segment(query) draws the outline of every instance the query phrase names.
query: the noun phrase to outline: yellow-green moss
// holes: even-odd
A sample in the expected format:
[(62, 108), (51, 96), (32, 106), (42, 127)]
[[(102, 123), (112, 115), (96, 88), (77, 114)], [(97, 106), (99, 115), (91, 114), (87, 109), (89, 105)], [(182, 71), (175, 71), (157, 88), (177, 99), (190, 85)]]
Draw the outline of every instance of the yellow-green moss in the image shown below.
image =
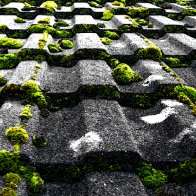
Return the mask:
[(31, 110), (31, 105), (27, 104), (26, 106), (22, 108), (22, 112), (21, 112), (19, 117), (22, 119), (27, 119), (27, 120), (31, 118), (32, 118), (32, 113), (31, 115), (32, 108)]
[(72, 41), (70, 40), (62, 40), (60, 44), (60, 46), (64, 49), (70, 49), (74, 47), (74, 45)]
[(13, 20), (17, 23), (25, 23), (27, 22), (23, 19), (19, 17), (18, 17)]
[(115, 68), (113, 73), (112, 74), (117, 82), (121, 84), (127, 84), (139, 81), (143, 80), (142, 79), (142, 77), (134, 72), (127, 64), (122, 63), (120, 64)]
[(110, 38), (111, 39), (115, 39), (113, 40), (118, 39), (119, 39), (119, 35), (115, 32), (111, 31), (105, 31), (104, 34), (104, 36)]
[(124, 3), (123, 3), (119, 1), (116, 1), (112, 2), (112, 5), (123, 7), (125, 7)]
[(57, 8), (57, 4), (53, 1), (48, 1), (44, 2), (41, 6), (42, 7), (49, 11), (50, 13), (54, 13), (54, 9)]
[(20, 62), (21, 58), (17, 53), (13, 54), (15, 53), (11, 54), (0, 54), (0, 69), (11, 69), (15, 67), (16, 67), (16, 65)]
[(98, 3), (94, 1), (90, 1), (89, 4), (91, 7), (96, 7), (97, 8), (101, 7), (99, 3), (98, 5)]
[(52, 26), (57, 29), (62, 26), (63, 27), (65, 27), (69, 25), (67, 22), (63, 21), (57, 21), (59, 22), (54, 22), (56, 23)]
[(60, 44), (50, 43), (48, 45), (49, 51), (52, 53), (56, 53), (61, 52), (64, 50), (58, 45)]
[(108, 45), (112, 44), (112, 40), (107, 37), (104, 37), (99, 39), (101, 40), (103, 44)]
[(50, 17), (46, 17), (46, 18), (41, 19), (37, 21), (37, 23), (42, 24), (50, 24)]
[(148, 17), (150, 13), (148, 8), (141, 7), (137, 7), (131, 6), (129, 9), (128, 15), (135, 18), (135, 17), (144, 18)]
[(3, 74), (1, 72), (0, 75), (0, 86), (2, 86), (6, 84), (7, 83), (7, 79), (5, 79)]
[(34, 9), (36, 8), (28, 3), (24, 2), (24, 7), (21, 9), (24, 11), (29, 11), (33, 9)]
[(0, 47), (4, 48), (15, 49), (21, 48), (23, 45), (24, 44), (20, 41), (12, 38), (0, 38)]
[(4, 177), (6, 184), (6, 186), (12, 187), (12, 188), (16, 187), (16, 189), (21, 180), (21, 177), (16, 173), (8, 172), (10, 173), (7, 173)]
[(107, 10), (103, 12), (103, 17), (100, 19), (105, 20), (107, 20), (105, 21), (111, 20), (114, 14), (113, 14), (111, 10)]
[(17, 194), (16, 190), (15, 190), (11, 188), (6, 186), (6, 187), (3, 188), (0, 193), (1, 196), (17, 196)]
[(43, 34), (42, 38), (39, 40), (38, 47), (39, 49), (43, 49), (47, 42), (48, 33), (46, 30)]

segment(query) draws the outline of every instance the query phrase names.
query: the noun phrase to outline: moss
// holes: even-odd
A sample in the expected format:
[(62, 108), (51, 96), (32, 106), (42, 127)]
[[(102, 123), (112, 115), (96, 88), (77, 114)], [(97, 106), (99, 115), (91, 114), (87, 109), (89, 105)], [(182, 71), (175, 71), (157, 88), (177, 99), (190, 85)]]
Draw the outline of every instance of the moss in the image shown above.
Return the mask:
[(35, 193), (37, 192), (41, 192), (39, 191), (43, 190), (44, 186), (44, 180), (40, 177), (38, 173), (33, 173), (29, 181), (28, 180), (28, 185)]
[(149, 95), (143, 94), (137, 94), (139, 95), (135, 95), (134, 99), (133, 103), (134, 101), (134, 106), (136, 107), (143, 108), (147, 108), (151, 107), (151, 100)]
[(97, 23), (97, 27), (101, 28), (105, 28), (106, 27), (104, 23)]
[(35, 7), (31, 5), (30, 4), (25, 2), (24, 5), (25, 6), (21, 9), (24, 11), (29, 11), (35, 9)]
[(157, 170), (150, 164), (145, 163), (143, 162), (137, 169), (137, 174), (140, 178), (142, 181), (143, 185), (149, 188), (157, 188), (166, 184), (168, 180), (168, 176), (166, 174), (159, 170)]
[(6, 182), (6, 186), (12, 187), (14, 185), (17, 187), (21, 180), (21, 177), (16, 173), (10, 173), (12, 172), (8, 173), (4, 176), (4, 178)]
[(135, 21), (141, 25), (143, 26), (148, 25), (148, 21), (147, 21), (144, 19), (136, 18)]
[(8, 139), (8, 140), (14, 144), (22, 144), (26, 143), (26, 142), (28, 139), (28, 135), (25, 129), (24, 129), (20, 126), (14, 126), (16, 127), (11, 127), (6, 130), (6, 134), (5, 135)]
[(55, 36), (58, 38), (69, 38), (73, 35), (68, 31), (66, 30), (56, 30), (55, 32)]
[(68, 40), (62, 40), (60, 44), (60, 46), (64, 49), (70, 49), (74, 47), (74, 45), (72, 41)]
[(118, 1), (114, 1), (113, 3), (112, 1), (112, 5), (123, 7), (125, 7), (125, 6), (122, 2)]
[(14, 53), (12, 54), (0, 54), (0, 69), (11, 69), (17, 66), (17, 64), (21, 61), (21, 57), (16, 53), (14, 55)]
[(12, 38), (0, 38), (0, 47), (4, 48), (15, 49), (21, 48), (23, 45), (24, 44), (20, 41)]
[(31, 25), (28, 30), (30, 33), (44, 33), (42, 32), (46, 31), (51, 34), (54, 34), (56, 30), (52, 27), (49, 26), (45, 24), (37, 24), (35, 25)]
[(139, 28), (139, 23), (134, 19), (129, 16), (126, 16), (124, 17), (132, 22), (132, 27), (136, 29)]
[(46, 18), (41, 19), (37, 21), (37, 23), (42, 24), (48, 24), (49, 26), (50, 22), (50, 17), (46, 17)]
[(106, 37), (101, 38), (99, 39), (101, 40), (103, 44), (108, 45), (112, 44), (112, 40)]
[(42, 136), (38, 137), (39, 136), (33, 136), (33, 137), (32, 141), (34, 146), (38, 148), (42, 148), (46, 146), (47, 144), (47, 143), (46, 139)]
[(148, 23), (148, 28), (153, 28), (153, 23), (151, 22)]
[(90, 1), (89, 4), (92, 8), (93, 7), (100, 8), (101, 7), (99, 3), (98, 5), (98, 3), (94, 1)]
[(113, 40), (118, 39), (119, 39), (119, 35), (115, 32), (109, 31), (105, 31), (104, 34), (104, 36), (110, 38), (111, 39), (115, 39)]
[(34, 80), (29, 80), (27, 81), (21, 85), (20, 89), (21, 91), (26, 93), (28, 100), (29, 98), (31, 102), (32, 101), (38, 104), (38, 106), (42, 107), (46, 107), (47, 106), (47, 102), (45, 97), (41, 90), (37, 84)]
[(169, 57), (165, 59), (165, 63), (171, 67), (185, 67), (189, 65), (185, 64), (182, 64), (180, 59), (178, 58)]
[(7, 79), (5, 79), (3, 74), (0, 73), (0, 86), (2, 86), (6, 84), (7, 83)]
[(127, 84), (135, 82), (142, 80), (142, 77), (135, 73), (127, 64), (122, 63), (120, 64), (115, 68), (113, 73), (112, 74), (117, 82), (121, 84)]
[(17, 196), (17, 194), (16, 190), (15, 190), (11, 188), (6, 186), (7, 187), (4, 187), (0, 193), (1, 196)]
[(185, 8), (182, 13), (182, 16), (195, 16), (196, 14), (196, 9)]
[(60, 64), (66, 66), (67, 67), (71, 65), (73, 60), (71, 55), (69, 54), (68, 54), (64, 56), (63, 57), (60, 61)]
[(43, 49), (47, 42), (48, 33), (46, 30), (43, 34), (42, 38), (39, 40), (38, 47), (39, 49)]
[(128, 15), (135, 18), (135, 17), (144, 18), (148, 17), (150, 13), (148, 8), (138, 7), (131, 6), (129, 9)]
[(111, 10), (107, 10), (103, 12), (103, 17), (100, 19), (105, 20), (107, 20), (105, 21), (111, 20), (114, 14), (113, 14)]
[(49, 51), (52, 53), (56, 53), (61, 52), (64, 50), (58, 45), (60, 44), (50, 43), (48, 45)]
[(144, 39), (150, 46), (146, 48), (139, 49), (136, 53), (136, 59), (151, 59), (156, 61), (160, 61), (162, 58), (162, 53), (160, 48), (155, 45), (149, 40), (145, 38)]
[(107, 61), (109, 65), (113, 68), (114, 68), (119, 64), (120, 64), (119, 60), (115, 58), (111, 57), (113, 58), (109, 58)]
[(57, 9), (57, 4), (53, 1), (47, 1), (45, 2), (40, 6), (46, 9), (48, 11), (53, 14), (55, 9), (56, 7)]
[(18, 17), (13, 20), (17, 23), (25, 23), (27, 22), (23, 19), (19, 17)]
[(32, 118), (32, 113), (31, 115), (32, 108), (31, 110), (31, 105), (27, 104), (26, 106), (22, 108), (22, 112), (21, 112), (19, 117), (22, 119), (26, 119), (27, 120), (31, 118)]
[(5, 33), (5, 31), (7, 28), (7, 26), (3, 24), (0, 24), (0, 31), (1, 33)]
[(62, 26), (63, 27), (69, 26), (68, 25), (68, 23), (64, 21), (60, 21), (56, 22), (53, 26), (54, 28), (58, 28)]

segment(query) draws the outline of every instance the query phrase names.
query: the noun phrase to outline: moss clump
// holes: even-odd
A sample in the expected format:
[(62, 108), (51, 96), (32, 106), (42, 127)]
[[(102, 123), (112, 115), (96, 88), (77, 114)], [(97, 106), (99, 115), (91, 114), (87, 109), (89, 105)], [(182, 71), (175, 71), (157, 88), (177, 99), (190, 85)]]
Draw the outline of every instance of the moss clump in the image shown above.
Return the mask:
[(93, 7), (100, 8), (101, 7), (99, 3), (98, 5), (98, 3), (94, 1), (90, 1), (89, 4), (92, 8)]
[(35, 7), (31, 5), (30, 4), (25, 2), (24, 5), (25, 6), (21, 9), (24, 11), (29, 11), (35, 9)]
[(153, 23), (149, 22), (148, 24), (148, 28), (153, 28)]
[(17, 66), (17, 64), (21, 61), (21, 57), (16, 53), (17, 54), (12, 53), (14, 54), (0, 54), (0, 69), (11, 69)]
[(31, 105), (27, 104), (26, 106), (22, 108), (22, 112), (21, 112), (19, 117), (22, 119), (26, 119), (27, 120), (31, 118), (32, 118), (32, 113), (31, 115), (32, 108), (31, 110)]
[(13, 20), (17, 23), (25, 23), (27, 22), (23, 19), (19, 17), (18, 17)]
[(113, 73), (112, 74), (117, 82), (121, 84), (127, 84), (135, 82), (142, 80), (142, 77), (135, 73), (127, 64), (122, 63), (120, 64), (115, 68)]
[(58, 38), (68, 38), (72, 36), (70, 32), (66, 30), (56, 30), (54, 35)]
[(7, 173), (4, 177), (6, 184), (6, 186), (13, 187), (13, 186), (17, 188), (17, 187), (21, 180), (21, 178), (17, 173), (13, 173), (9, 172), (11, 173)]
[(141, 18), (145, 18), (149, 16), (150, 13), (148, 8), (138, 7), (131, 6), (129, 9), (128, 15), (135, 18), (137, 17)]
[(0, 38), (0, 47), (4, 48), (15, 49), (21, 48), (23, 45), (24, 44), (20, 41), (12, 38)]
[(112, 1), (112, 5), (123, 7), (125, 7), (124, 3), (118, 1), (114, 1), (113, 3)]
[(35, 25), (31, 25), (28, 30), (30, 33), (44, 33), (42, 32), (46, 31), (51, 34), (54, 34), (56, 30), (52, 27), (49, 26), (45, 24), (37, 24)]
[(165, 59), (165, 63), (171, 67), (185, 67), (189, 65), (185, 64), (182, 64), (180, 59), (178, 58), (169, 57)]
[(160, 61), (162, 58), (162, 53), (160, 48), (155, 45), (149, 40), (145, 38), (144, 40), (150, 45), (149, 47), (140, 49), (136, 52), (136, 59), (151, 59), (156, 61)]
[(46, 17), (46, 18), (41, 19), (37, 21), (37, 23), (42, 24), (48, 24), (49, 26), (50, 22), (50, 17)]
[(33, 140), (32, 141), (34, 146), (38, 148), (42, 148), (46, 146), (47, 144), (47, 143), (46, 139), (42, 136), (38, 137), (39, 136), (33, 136)]
[(112, 68), (114, 68), (119, 64), (120, 64), (119, 60), (115, 58), (112, 57), (108, 59), (107, 62)]
[(189, 105), (192, 110), (192, 114), (195, 115), (196, 115), (196, 90), (195, 88), (183, 85), (179, 85), (174, 88), (174, 92), (176, 95), (178, 100), (184, 103)]
[(134, 19), (137, 23), (143, 26), (148, 25), (148, 21), (147, 21), (144, 19), (143, 19), (138, 18)]
[(8, 139), (8, 140), (14, 144), (22, 144), (26, 143), (26, 142), (28, 139), (28, 135), (26, 131), (27, 130), (25, 130), (20, 126), (14, 126), (16, 127), (11, 127), (6, 130), (6, 134), (5, 135)]
[(182, 16), (196, 16), (196, 9), (185, 8), (182, 13)]
[(21, 91), (26, 93), (27, 97), (30, 101), (33, 101), (38, 104), (38, 106), (42, 107), (46, 107), (47, 106), (47, 102), (45, 97), (41, 90), (37, 84), (34, 80), (29, 80), (27, 81), (21, 85), (20, 89)]
[(104, 34), (104, 36), (110, 38), (111, 39), (115, 39), (113, 40), (118, 39), (119, 39), (119, 35), (115, 32), (109, 31), (105, 31)]
[(6, 84), (7, 83), (7, 79), (5, 79), (3, 74), (0, 73), (0, 86), (2, 86)]
[(6, 186), (7, 187), (4, 187), (0, 193), (1, 196), (17, 196), (17, 194), (16, 190), (15, 190), (11, 188)]
[(43, 49), (47, 42), (48, 33), (46, 30), (43, 34), (42, 38), (39, 40), (38, 47), (39, 49)]
[(144, 163), (143, 162), (139, 168), (137, 168), (137, 174), (140, 178), (145, 186), (149, 187), (150, 188), (157, 188), (161, 186), (166, 184), (168, 180), (168, 178), (166, 174), (165, 175), (162, 171), (154, 169), (151, 164)]
[(48, 45), (49, 51), (52, 53), (56, 53), (61, 52), (64, 50), (58, 45), (60, 44), (50, 43)]
[(103, 44), (108, 45), (112, 44), (112, 40), (106, 37), (101, 38), (99, 39), (101, 40)]
[(53, 1), (47, 1), (45, 2), (40, 6), (46, 9), (48, 11), (53, 14), (55, 9), (56, 7), (57, 9), (57, 4)]
[(0, 32), (3, 33), (4, 33), (7, 28), (7, 26), (3, 24), (0, 24)]
[(61, 60), (60, 59), (60, 64), (66, 66), (67, 68), (68, 65), (71, 66), (73, 61), (73, 59), (71, 55), (70, 54), (66, 54), (68, 55), (63, 56)]
[(107, 20), (105, 21), (111, 20), (114, 14), (113, 14), (111, 10), (107, 10), (103, 12), (103, 17), (100, 19), (105, 20)]
[(56, 22), (53, 26), (54, 28), (58, 28), (62, 26), (63, 27), (65, 27), (69, 25), (67, 22), (63, 21), (60, 21)]
[(64, 49), (70, 49), (74, 47), (74, 45), (72, 41), (68, 40), (62, 40), (60, 44), (60, 46)]

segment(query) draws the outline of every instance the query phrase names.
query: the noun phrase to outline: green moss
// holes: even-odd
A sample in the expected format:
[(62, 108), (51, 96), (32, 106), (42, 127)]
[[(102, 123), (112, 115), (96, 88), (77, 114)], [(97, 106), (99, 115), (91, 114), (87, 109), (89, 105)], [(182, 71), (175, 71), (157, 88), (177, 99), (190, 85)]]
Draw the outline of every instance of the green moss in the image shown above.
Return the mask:
[(21, 180), (21, 177), (16, 173), (10, 173), (12, 172), (8, 173), (4, 176), (4, 178), (6, 182), (6, 186), (13, 187), (14, 184), (16, 186), (16, 189)]
[(105, 21), (111, 20), (114, 14), (113, 14), (111, 10), (107, 10), (103, 12), (103, 17), (100, 19), (105, 20), (107, 20)]
[(41, 192), (39, 191), (43, 190), (44, 186), (44, 180), (40, 177), (38, 173), (33, 173), (33, 174), (28, 182), (28, 186), (35, 192)]
[(122, 2), (118, 1), (114, 1), (113, 3), (112, 1), (112, 5), (123, 7), (125, 7), (125, 6)]
[(5, 31), (7, 28), (7, 26), (3, 24), (0, 24), (0, 31), (1, 33), (5, 33)]
[(40, 6), (46, 9), (48, 11), (53, 14), (55, 9), (56, 7), (57, 9), (57, 4), (53, 1), (47, 1), (45, 2)]
[(134, 96), (134, 101), (133, 102), (135, 103), (133, 103), (135, 107), (143, 108), (147, 108), (151, 107), (151, 100), (149, 95), (143, 94), (139, 94)]
[(46, 17), (46, 18), (41, 19), (36, 22), (40, 24), (45, 24), (49, 25), (50, 23), (50, 17)]
[(43, 49), (47, 42), (48, 33), (46, 30), (43, 34), (42, 38), (39, 40), (38, 47), (39, 49)]
[(47, 143), (46, 139), (42, 136), (38, 137), (39, 136), (33, 136), (33, 140), (32, 141), (34, 146), (38, 148), (42, 148), (46, 146), (47, 144)]
[(45, 97), (41, 90), (37, 84), (34, 80), (29, 80), (27, 81), (21, 85), (20, 89), (21, 91), (26, 93), (28, 100), (29, 98), (32, 102), (33, 101), (38, 104), (38, 106), (42, 107), (46, 107), (47, 106), (47, 102)]
[(51, 34), (54, 34), (56, 31), (54, 28), (49, 26), (45, 24), (37, 24), (35, 25), (31, 25), (28, 30), (30, 33), (44, 33), (42, 32), (46, 31)]
[(148, 24), (148, 28), (153, 28), (153, 23), (149, 22)]
[(168, 180), (168, 178), (166, 174), (165, 175), (162, 171), (154, 169), (151, 164), (144, 163), (143, 162), (139, 168), (137, 168), (137, 174), (140, 178), (141, 179), (143, 184), (148, 187), (151, 188), (157, 188), (166, 184)]
[(17, 66), (17, 64), (21, 61), (21, 57), (16, 53), (17, 54), (12, 53), (14, 54), (0, 54), (0, 69), (11, 69)]
[(112, 40), (106, 37), (101, 38), (99, 39), (101, 40), (103, 44), (108, 45), (112, 44)]
[(99, 3), (98, 5), (98, 3), (94, 1), (90, 1), (89, 4), (92, 8), (93, 7), (100, 8), (101, 7)]
[(7, 83), (7, 79), (5, 79), (3, 74), (1, 72), (0, 75), (0, 86), (2, 86), (6, 84)]
[(110, 38), (111, 39), (115, 39), (113, 40), (118, 39), (119, 39), (119, 35), (115, 32), (109, 31), (105, 31), (104, 34), (104, 36)]
[(178, 58), (169, 57), (165, 59), (165, 63), (171, 67), (185, 67), (189, 65), (185, 64), (182, 64), (180, 59)]
[(4, 187), (0, 193), (1, 196), (17, 196), (17, 194), (16, 190), (13, 189), (9, 187)]
[(117, 82), (121, 84), (127, 84), (135, 82), (142, 80), (142, 77), (135, 73), (127, 64), (122, 63), (120, 64), (115, 68), (113, 73), (112, 74)]
[(35, 9), (35, 7), (31, 5), (30, 4), (25, 2), (24, 5), (25, 6), (21, 9), (24, 11), (29, 11)]
[(185, 8), (182, 13), (182, 16), (196, 16), (196, 9)]
[(13, 20), (17, 23), (25, 23), (27, 22), (23, 19), (19, 17), (18, 17)]
[(137, 17), (141, 18), (145, 18), (149, 16), (150, 13), (148, 8), (138, 7), (131, 6), (129, 9), (128, 15), (134, 18)]
[(69, 54), (68, 54), (64, 56), (63, 57), (60, 61), (60, 64), (65, 66), (70, 65), (71, 65), (73, 60), (71, 55)]
[(14, 144), (22, 144), (26, 143), (26, 142), (28, 139), (28, 135), (26, 131), (27, 130), (25, 130), (20, 126), (14, 126), (16, 127), (11, 127), (6, 130), (6, 134), (5, 135), (8, 139), (8, 140)]
[(48, 45), (49, 51), (52, 53), (56, 53), (61, 52), (64, 50), (58, 45), (60, 44), (50, 43)]
[(139, 23), (137, 23), (137, 21), (129, 16), (125, 15), (127, 16), (124, 17), (132, 22), (132, 27), (136, 29), (139, 28)]
[(148, 25), (148, 21), (147, 21), (144, 19), (136, 18), (135, 21), (141, 25), (143, 26)]
[(109, 65), (113, 68), (114, 68), (119, 64), (120, 64), (119, 60), (115, 58), (111, 57), (113, 58), (109, 58), (107, 61)]
[(56, 30), (55, 32), (55, 36), (58, 38), (70, 38), (72, 36), (70, 32), (66, 30)]
[(74, 47), (74, 45), (72, 41), (68, 40), (62, 40), (60, 44), (60, 46), (64, 49), (70, 49)]
[(32, 108), (31, 110), (31, 105), (27, 104), (26, 106), (22, 108), (22, 112), (21, 112), (19, 117), (22, 119), (27, 119), (27, 120), (31, 118), (32, 118), (32, 113), (31, 115)]
[(23, 45), (24, 44), (20, 41), (12, 38), (0, 38), (0, 47), (4, 48), (15, 49), (21, 48)]
[(55, 28), (64, 27), (68, 26), (68, 23), (64, 21), (60, 21), (56, 22), (53, 26)]
[(144, 40), (150, 45), (149, 47), (140, 49), (136, 52), (136, 59), (151, 59), (157, 61), (163, 60), (162, 59), (162, 53), (160, 48), (155, 45), (149, 40), (145, 38)]

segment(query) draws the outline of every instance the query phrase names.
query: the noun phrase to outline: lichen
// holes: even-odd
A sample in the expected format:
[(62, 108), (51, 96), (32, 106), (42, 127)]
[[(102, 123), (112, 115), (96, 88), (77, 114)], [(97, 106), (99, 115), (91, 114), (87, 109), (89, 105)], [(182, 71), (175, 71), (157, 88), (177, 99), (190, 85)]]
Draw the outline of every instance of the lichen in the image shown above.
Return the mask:
[(134, 82), (141, 81), (142, 79), (142, 77), (134, 72), (127, 64), (122, 63), (120, 64), (115, 68), (113, 73), (112, 74), (117, 82), (121, 84), (129, 84)]
[(23, 45), (24, 44), (20, 41), (12, 38), (0, 38), (0, 47), (2, 48), (17, 49), (22, 47)]
[(62, 40), (60, 44), (60, 46), (64, 49), (70, 49), (74, 47), (74, 45), (72, 41), (70, 40)]
[(7, 28), (7, 26), (3, 24), (0, 24), (0, 31), (1, 33), (5, 33), (5, 32)]
[(21, 9), (24, 11), (29, 11), (34, 9), (36, 8), (28, 3), (24, 2), (24, 7)]
[(19, 17), (18, 17), (13, 20), (17, 23), (25, 23), (27, 22), (23, 19)]
[(111, 39), (115, 39), (113, 40), (118, 39), (119, 39), (119, 35), (115, 32), (111, 31), (105, 31), (104, 34), (104, 36), (110, 38)]
[(32, 141), (34, 146), (38, 148), (44, 148), (47, 144), (47, 143), (46, 139), (42, 136), (33, 136), (33, 140)]
[(103, 17), (100, 19), (105, 20), (107, 20), (105, 21), (111, 20), (114, 14), (113, 14), (111, 10), (107, 10), (103, 12)]
[(108, 45), (112, 44), (112, 40), (107, 37), (104, 37), (99, 39), (101, 40), (103, 44)]

